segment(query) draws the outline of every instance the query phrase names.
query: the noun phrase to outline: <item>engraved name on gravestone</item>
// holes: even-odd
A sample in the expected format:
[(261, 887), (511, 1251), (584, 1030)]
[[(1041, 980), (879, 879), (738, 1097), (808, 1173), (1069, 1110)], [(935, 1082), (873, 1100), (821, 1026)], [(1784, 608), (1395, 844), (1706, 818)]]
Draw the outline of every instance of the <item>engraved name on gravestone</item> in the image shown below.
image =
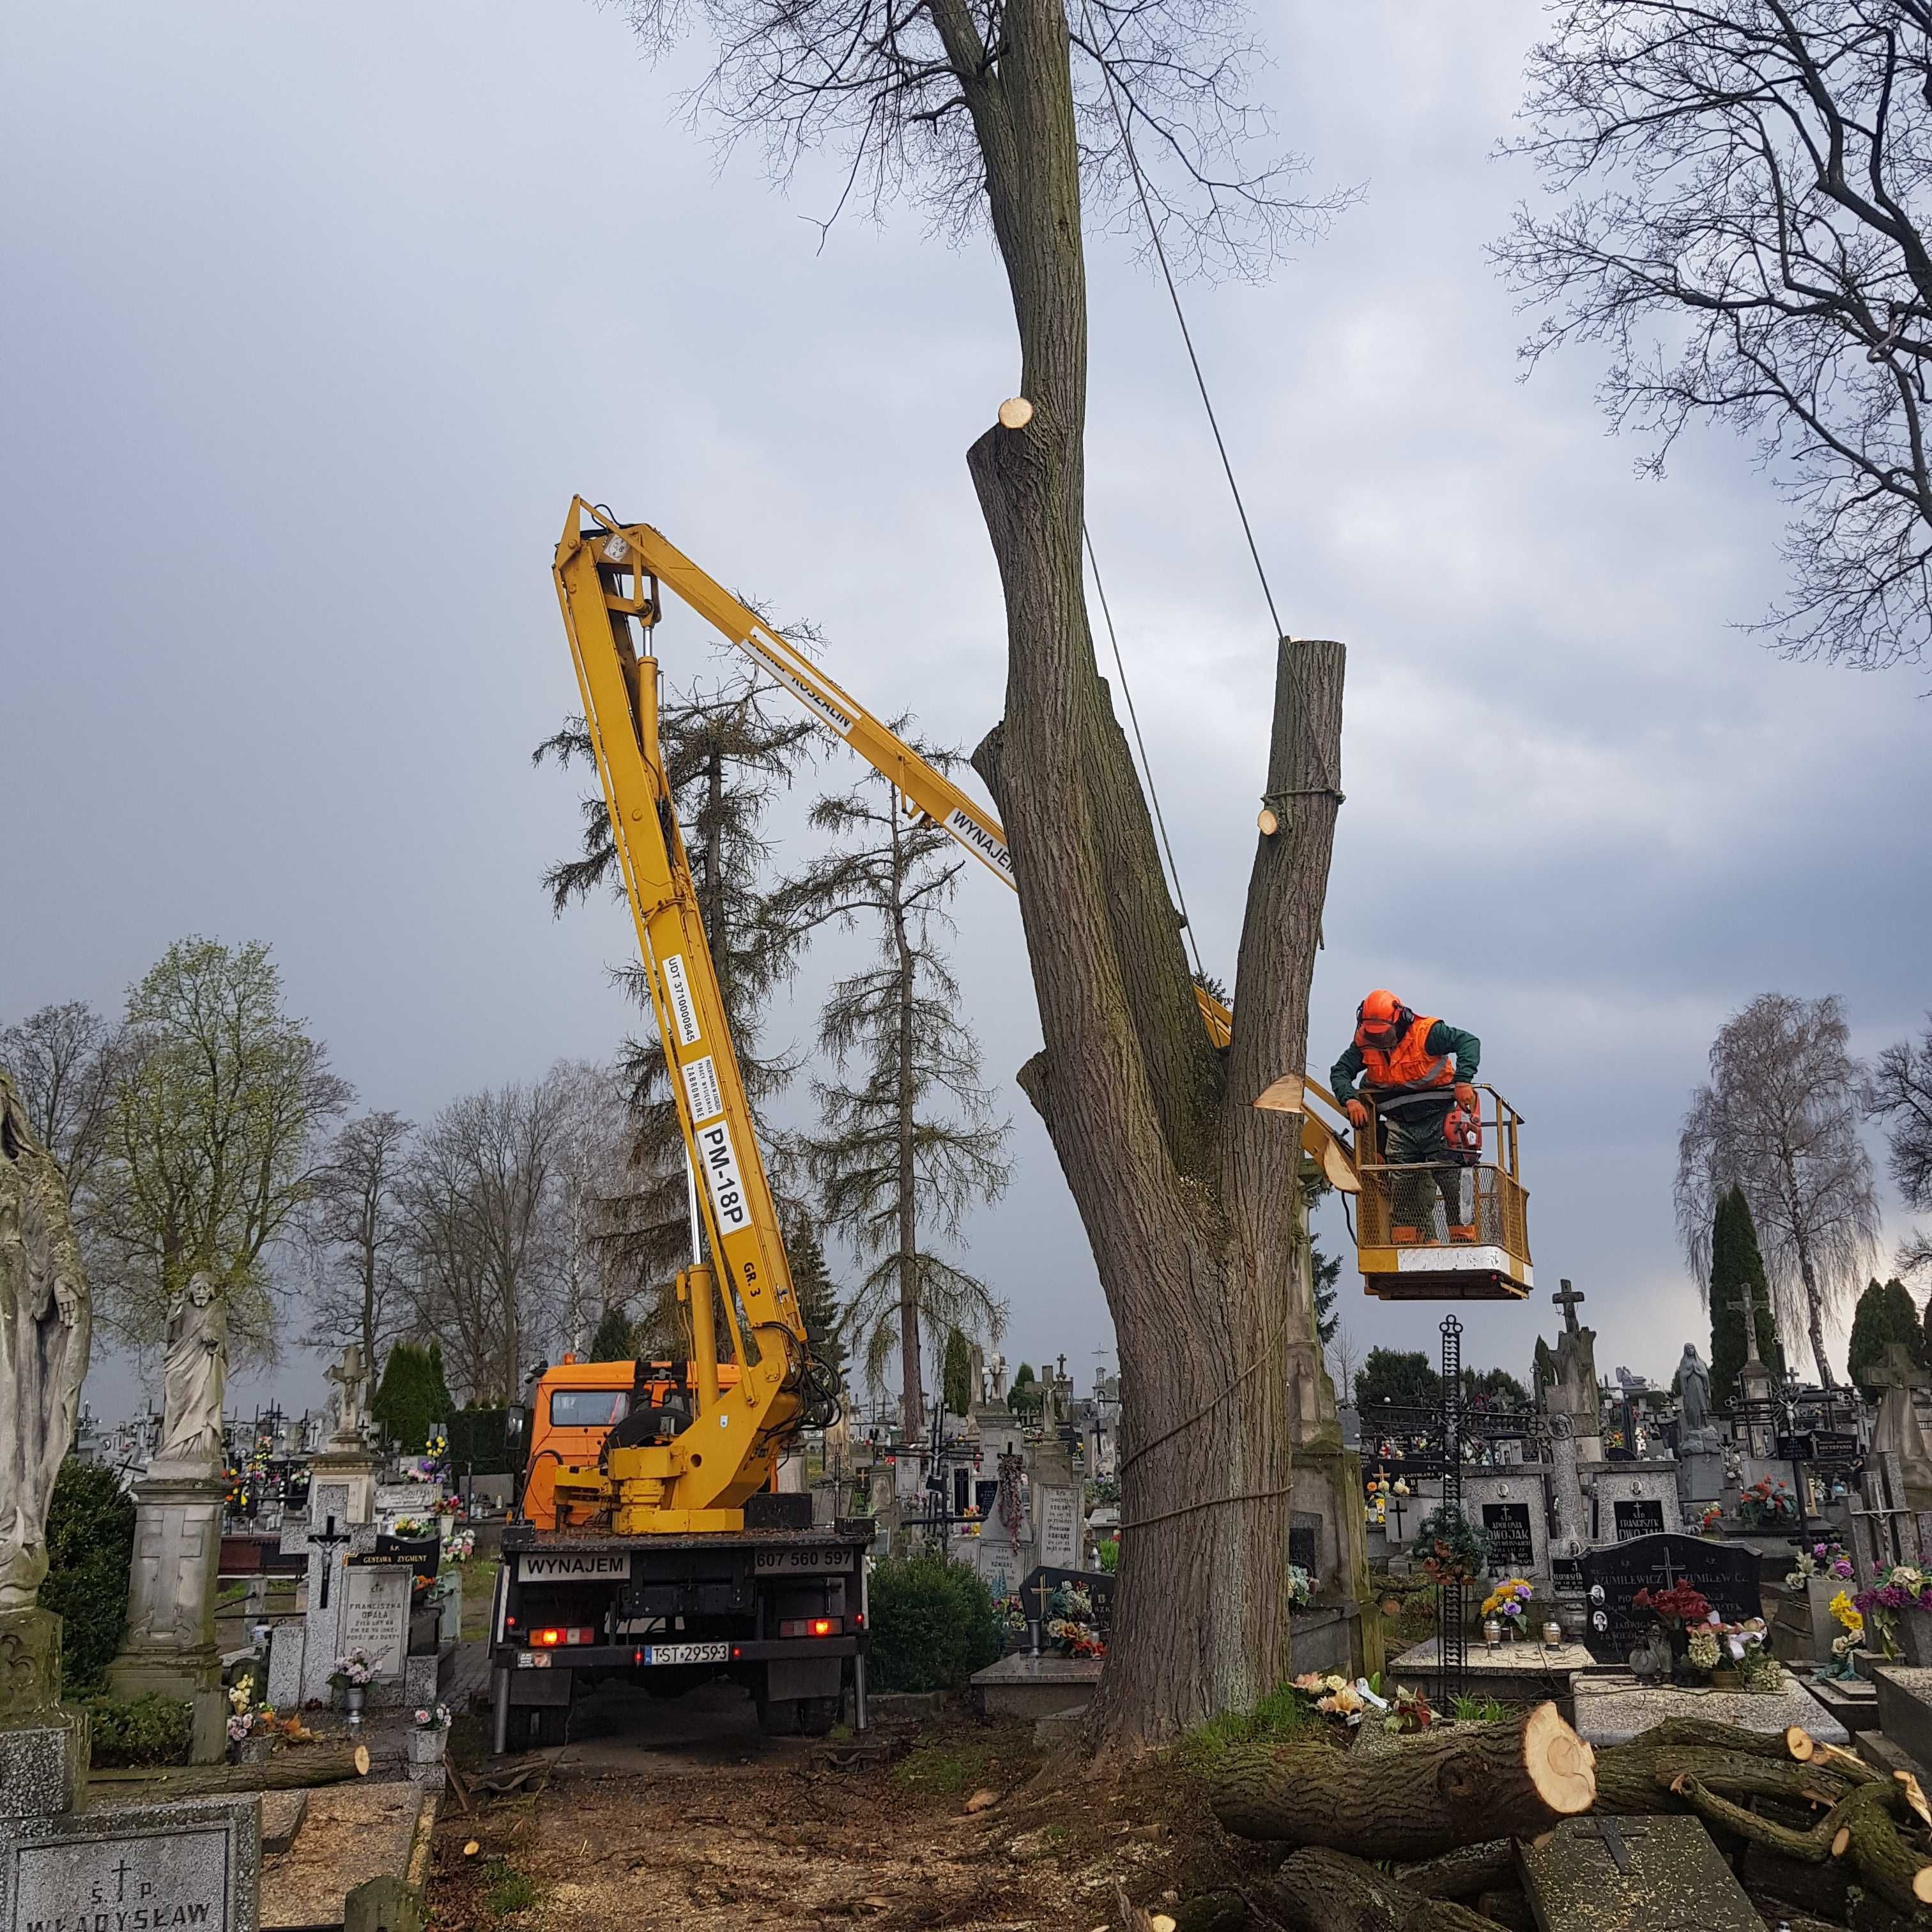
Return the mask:
[(406, 1649), (413, 1574), (405, 1568), (350, 1567), (343, 1580), (346, 1595), (340, 1640), (344, 1654), (361, 1649), (377, 1676), (394, 1676), (400, 1674)]
[(1622, 1663), (1657, 1621), (1648, 1611), (1634, 1607), (1634, 1599), (1641, 1592), (1657, 1592), (1687, 1582), (1700, 1592), (1726, 1623), (1744, 1621), (1763, 1614), (1759, 1587), (1759, 1559), (1754, 1550), (1667, 1533), (1594, 1550), (1583, 1557), (1581, 1567), (1587, 1614), (1584, 1642), (1598, 1662)]
[(255, 1932), (259, 1921), (260, 1798), (254, 1796), (149, 1806), (135, 1806), (0, 1826), (0, 1932)]
[(1527, 1503), (1486, 1503), (1481, 1506), (1482, 1526), (1487, 1540), (1490, 1573), (1494, 1575), (1522, 1575), (1534, 1567), (1535, 1553)]
[(1664, 1532), (1664, 1507), (1660, 1501), (1648, 1498), (1617, 1499), (1613, 1504), (1615, 1540), (1620, 1543)]
[(1081, 1528), (1078, 1491), (1056, 1486), (1042, 1488), (1040, 1493), (1040, 1556), (1042, 1564), (1048, 1568), (1078, 1569), (1081, 1556)]

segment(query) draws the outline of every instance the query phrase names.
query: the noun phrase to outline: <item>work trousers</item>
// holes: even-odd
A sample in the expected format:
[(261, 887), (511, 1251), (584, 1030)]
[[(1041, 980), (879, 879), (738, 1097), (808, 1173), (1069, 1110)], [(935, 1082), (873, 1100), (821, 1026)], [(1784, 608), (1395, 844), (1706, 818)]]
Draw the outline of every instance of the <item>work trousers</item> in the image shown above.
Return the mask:
[(1418, 1228), (1426, 1238), (1433, 1234), (1434, 1197), (1440, 1192), (1448, 1227), (1462, 1224), (1467, 1220), (1462, 1205), (1465, 1170), (1448, 1144), (1443, 1129), (1450, 1107), (1447, 1100), (1440, 1106), (1418, 1107), (1382, 1115), (1384, 1159), (1393, 1167), (1428, 1164), (1432, 1172), (1399, 1174), (1391, 1177), (1392, 1217), (1395, 1225)]

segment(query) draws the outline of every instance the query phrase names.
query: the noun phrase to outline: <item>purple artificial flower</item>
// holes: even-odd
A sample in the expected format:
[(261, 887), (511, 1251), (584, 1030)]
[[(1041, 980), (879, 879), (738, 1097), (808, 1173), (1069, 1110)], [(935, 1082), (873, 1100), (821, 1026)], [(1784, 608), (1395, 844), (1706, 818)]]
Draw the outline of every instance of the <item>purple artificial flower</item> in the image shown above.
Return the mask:
[(1855, 1574), (1852, 1565), (1848, 1558), (1840, 1557), (1831, 1565), (1831, 1573), (1834, 1576), (1843, 1580), (1851, 1580)]

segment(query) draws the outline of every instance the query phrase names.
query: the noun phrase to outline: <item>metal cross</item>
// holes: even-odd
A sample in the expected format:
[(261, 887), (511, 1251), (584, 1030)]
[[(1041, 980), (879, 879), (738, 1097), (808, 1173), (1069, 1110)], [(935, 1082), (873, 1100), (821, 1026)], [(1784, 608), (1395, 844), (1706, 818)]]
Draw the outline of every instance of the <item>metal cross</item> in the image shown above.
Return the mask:
[(311, 1545), (322, 1545), (325, 1553), (321, 1572), (318, 1608), (328, 1607), (334, 1547), (352, 1540), (348, 1531), (337, 1532), (334, 1515), (326, 1516), (324, 1531), (310, 1532), (308, 1540)]
[(1562, 1279), (1561, 1292), (1551, 1296), (1552, 1303), (1563, 1308), (1567, 1330), (1576, 1333), (1579, 1325), (1575, 1312), (1576, 1306), (1586, 1300), (1585, 1294), (1574, 1290), (1570, 1280)]
[(1629, 1849), (1625, 1838), (1639, 1838), (1648, 1834), (1641, 1827), (1621, 1828), (1616, 1816), (1592, 1813), (1577, 1828), (1576, 1835), (1600, 1843), (1621, 1875), (1628, 1874), (1631, 1869)]

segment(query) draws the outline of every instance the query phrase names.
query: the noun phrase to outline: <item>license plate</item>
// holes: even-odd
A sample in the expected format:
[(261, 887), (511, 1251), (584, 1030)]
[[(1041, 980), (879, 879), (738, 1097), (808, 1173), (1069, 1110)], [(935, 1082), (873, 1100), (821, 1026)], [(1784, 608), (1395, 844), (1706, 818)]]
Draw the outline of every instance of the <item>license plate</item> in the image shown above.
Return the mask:
[(647, 1666), (728, 1662), (730, 1645), (724, 1642), (658, 1644), (644, 1648), (644, 1660)]
[(822, 1548), (783, 1549), (757, 1551), (754, 1555), (754, 1570), (757, 1574), (804, 1576), (848, 1575), (852, 1570), (852, 1556), (850, 1552)]

